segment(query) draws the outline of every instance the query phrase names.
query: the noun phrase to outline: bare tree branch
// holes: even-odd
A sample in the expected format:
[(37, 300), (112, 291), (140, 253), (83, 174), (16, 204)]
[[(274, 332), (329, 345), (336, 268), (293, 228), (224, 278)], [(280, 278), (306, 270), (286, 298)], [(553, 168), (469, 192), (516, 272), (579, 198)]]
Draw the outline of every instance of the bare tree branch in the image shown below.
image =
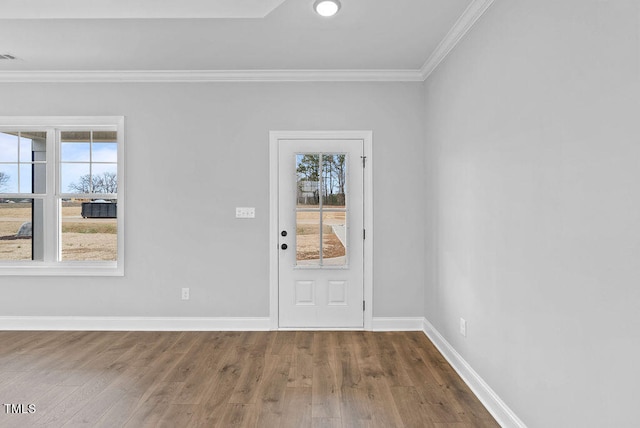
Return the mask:
[(117, 174), (110, 172), (105, 172), (101, 174), (92, 176), (88, 174), (81, 176), (77, 182), (72, 183), (68, 186), (68, 190), (77, 193), (117, 193)]
[(10, 179), (10, 175), (6, 174), (8, 173), (2, 172), (0, 170), (0, 190), (2, 190), (5, 188), (6, 188), (7, 183)]

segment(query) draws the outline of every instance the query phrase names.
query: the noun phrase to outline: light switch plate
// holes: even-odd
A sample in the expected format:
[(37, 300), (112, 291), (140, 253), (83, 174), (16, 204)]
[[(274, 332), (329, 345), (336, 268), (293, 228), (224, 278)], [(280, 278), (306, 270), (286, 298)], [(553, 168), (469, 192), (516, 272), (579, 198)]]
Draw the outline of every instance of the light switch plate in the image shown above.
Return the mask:
[(236, 218), (255, 218), (255, 207), (236, 207)]

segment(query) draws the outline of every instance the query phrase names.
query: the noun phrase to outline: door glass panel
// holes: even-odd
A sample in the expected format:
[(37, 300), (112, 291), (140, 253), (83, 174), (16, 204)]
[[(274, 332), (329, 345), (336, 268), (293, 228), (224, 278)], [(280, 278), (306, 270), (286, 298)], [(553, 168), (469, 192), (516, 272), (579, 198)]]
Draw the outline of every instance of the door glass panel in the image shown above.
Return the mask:
[(296, 266), (337, 267), (346, 266), (346, 221), (347, 179), (347, 155), (339, 153), (326, 153), (322, 154), (306, 153), (298, 153), (296, 157), (296, 174), (297, 178), (296, 201), (297, 210), (296, 217), (296, 256)]
[(323, 266), (346, 266), (346, 212), (342, 211), (340, 212), (323, 212), (323, 235), (322, 240), (323, 244), (322, 249), (322, 262)]
[(304, 207), (308, 208), (319, 207), (319, 190), (320, 184), (319, 180), (320, 174), (320, 158), (318, 154), (296, 154), (296, 161), (297, 189), (296, 193), (297, 203), (297, 207)]
[(320, 217), (320, 213), (316, 211), (311, 212), (307, 211), (296, 212), (296, 265), (301, 266), (320, 266), (320, 244), (321, 238)]
[(322, 154), (322, 189), (323, 207), (345, 208), (346, 203), (347, 158), (346, 154)]

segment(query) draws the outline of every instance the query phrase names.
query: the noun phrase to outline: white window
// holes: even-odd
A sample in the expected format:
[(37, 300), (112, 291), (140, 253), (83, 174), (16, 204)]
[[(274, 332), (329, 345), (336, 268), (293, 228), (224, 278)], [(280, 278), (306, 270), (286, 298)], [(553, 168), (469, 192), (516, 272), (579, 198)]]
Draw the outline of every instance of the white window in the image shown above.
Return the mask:
[(0, 275), (124, 275), (124, 117), (0, 117)]

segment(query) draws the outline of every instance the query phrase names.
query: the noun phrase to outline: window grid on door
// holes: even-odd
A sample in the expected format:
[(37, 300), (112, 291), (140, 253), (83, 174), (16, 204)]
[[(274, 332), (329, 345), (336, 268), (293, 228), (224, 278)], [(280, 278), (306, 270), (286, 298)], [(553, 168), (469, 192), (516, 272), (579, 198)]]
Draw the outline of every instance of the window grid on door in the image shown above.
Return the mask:
[(305, 268), (347, 268), (348, 248), (346, 240), (348, 201), (348, 158), (346, 153), (296, 153), (296, 170), (296, 267)]

